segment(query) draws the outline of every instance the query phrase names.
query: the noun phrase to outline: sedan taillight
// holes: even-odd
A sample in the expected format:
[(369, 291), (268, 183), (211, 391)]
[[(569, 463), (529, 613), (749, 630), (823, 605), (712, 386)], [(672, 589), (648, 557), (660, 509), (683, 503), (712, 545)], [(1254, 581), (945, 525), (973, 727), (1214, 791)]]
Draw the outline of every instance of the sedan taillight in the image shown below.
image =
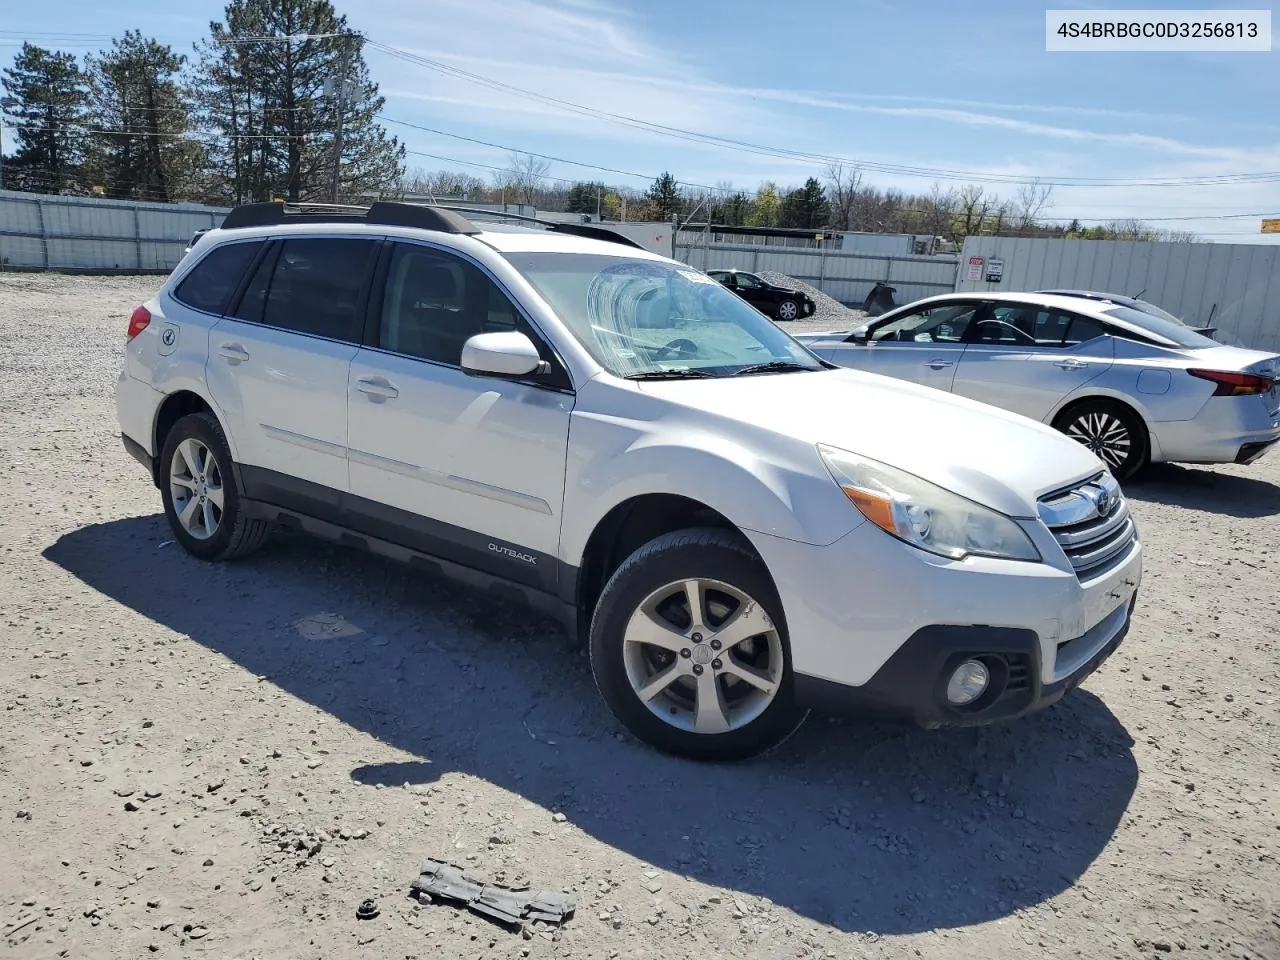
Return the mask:
[(1232, 396), (1255, 395), (1266, 393), (1272, 389), (1274, 382), (1271, 378), (1255, 374), (1197, 369), (1190, 369), (1186, 371), (1192, 376), (1215, 383), (1216, 387), (1213, 396)]

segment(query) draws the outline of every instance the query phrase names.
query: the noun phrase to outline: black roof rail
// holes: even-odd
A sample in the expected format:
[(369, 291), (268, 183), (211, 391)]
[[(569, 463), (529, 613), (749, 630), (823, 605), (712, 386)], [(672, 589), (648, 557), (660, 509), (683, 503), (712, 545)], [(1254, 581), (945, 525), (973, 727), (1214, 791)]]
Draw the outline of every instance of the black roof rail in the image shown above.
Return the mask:
[(637, 249), (645, 249), (641, 244), (619, 233), (605, 228), (580, 224), (545, 220), (538, 217), (473, 207), (450, 205), (440, 205), (439, 209), (465, 214), (481, 215), (501, 220), (506, 219), (532, 223), (549, 228), (552, 232), (556, 232), (609, 242), (619, 243)]
[(223, 229), (281, 225), (288, 223), (347, 222), (355, 220), (370, 224), (407, 227), (454, 234), (475, 234), (480, 232), (479, 228), (464, 216), (446, 208), (385, 201), (377, 201), (367, 207), (341, 204), (268, 202), (247, 204), (236, 207), (228, 213), (222, 224)]

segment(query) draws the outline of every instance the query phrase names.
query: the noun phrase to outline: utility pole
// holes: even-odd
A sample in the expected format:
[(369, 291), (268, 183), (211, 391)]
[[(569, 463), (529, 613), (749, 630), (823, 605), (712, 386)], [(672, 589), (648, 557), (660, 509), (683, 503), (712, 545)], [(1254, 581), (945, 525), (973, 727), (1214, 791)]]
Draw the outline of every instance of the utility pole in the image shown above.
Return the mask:
[(3, 168), (3, 131), (6, 120), (4, 114), (6, 110), (16, 109), (22, 105), (16, 98), (10, 97), (0, 98), (0, 189), (4, 189)]
[(340, 169), (343, 147), (344, 121), (347, 95), (350, 87), (355, 86), (347, 80), (353, 47), (360, 38), (358, 34), (350, 33), (342, 36), (338, 41), (344, 43), (344, 47), (339, 64), (338, 76), (329, 78), (325, 84), (325, 90), (335, 99), (335, 141), (330, 193), (332, 202), (337, 203), (339, 199), (340, 179)]

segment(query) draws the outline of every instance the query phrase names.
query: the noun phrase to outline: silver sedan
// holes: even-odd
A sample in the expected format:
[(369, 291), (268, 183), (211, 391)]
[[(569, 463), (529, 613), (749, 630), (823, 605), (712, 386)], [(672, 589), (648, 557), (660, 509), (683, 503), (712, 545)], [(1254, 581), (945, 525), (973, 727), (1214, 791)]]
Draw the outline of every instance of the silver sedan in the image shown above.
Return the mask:
[(817, 355), (837, 364), (912, 381), (989, 403), (1052, 425), (1092, 449), (1121, 479), (1132, 476), (1150, 462), (1253, 463), (1280, 439), (1280, 356), (1222, 345), (1178, 324), (1125, 306), (1068, 296), (1025, 293), (944, 294), (903, 306), (851, 331), (798, 335)]

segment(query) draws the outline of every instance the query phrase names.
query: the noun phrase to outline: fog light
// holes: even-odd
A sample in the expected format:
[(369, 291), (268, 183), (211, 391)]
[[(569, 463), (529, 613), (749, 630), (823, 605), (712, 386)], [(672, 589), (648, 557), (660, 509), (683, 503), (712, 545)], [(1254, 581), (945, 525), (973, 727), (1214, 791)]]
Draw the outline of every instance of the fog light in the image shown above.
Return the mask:
[(947, 683), (946, 694), (948, 701), (954, 706), (966, 706), (978, 699), (987, 689), (990, 679), (990, 673), (985, 664), (977, 660), (967, 660), (959, 665), (952, 674)]

